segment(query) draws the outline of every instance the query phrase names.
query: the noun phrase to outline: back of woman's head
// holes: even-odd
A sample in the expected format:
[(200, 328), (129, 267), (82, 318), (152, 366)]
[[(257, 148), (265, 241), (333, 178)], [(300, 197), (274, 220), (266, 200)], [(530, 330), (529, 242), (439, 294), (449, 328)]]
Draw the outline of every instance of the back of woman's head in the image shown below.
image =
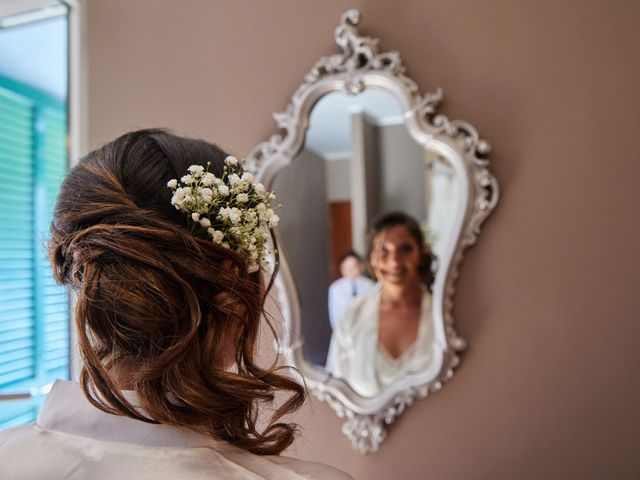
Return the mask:
[(416, 243), (420, 251), (420, 264), (418, 267), (418, 275), (423, 285), (431, 292), (434, 279), (433, 265), (434, 261), (434, 256), (429, 245), (425, 240), (421, 227), (415, 218), (401, 211), (392, 211), (380, 215), (374, 222), (369, 234), (368, 251), (368, 257), (370, 260), (373, 251), (376, 238), (383, 232), (395, 226), (403, 226)]
[[(278, 422), (279, 417), (298, 408), (305, 397), (299, 384), (271, 369), (262, 369), (254, 363), (256, 340), (263, 312), (259, 273), (249, 273), (244, 259), (225, 247), (190, 235), (185, 214), (173, 207), (167, 181), (186, 175), (189, 165), (200, 165), (220, 176), (227, 153), (204, 141), (179, 137), (162, 130), (143, 130), (129, 133), (87, 155), (69, 173), (61, 187), (52, 225), (50, 255), (56, 279), (77, 291), (75, 318), (83, 364), (80, 381), (90, 401), (103, 410), (144, 420), (189, 427), (259, 454), (279, 453), (293, 441), (296, 426)], [(291, 391), (291, 398), (278, 409), (265, 431), (259, 433), (256, 426), (258, 404), (272, 402), (276, 391)], [(113, 372), (127, 370), (132, 388), (136, 390), (148, 419), (131, 406), (120, 392)], [(234, 371), (227, 369), (235, 361)]]

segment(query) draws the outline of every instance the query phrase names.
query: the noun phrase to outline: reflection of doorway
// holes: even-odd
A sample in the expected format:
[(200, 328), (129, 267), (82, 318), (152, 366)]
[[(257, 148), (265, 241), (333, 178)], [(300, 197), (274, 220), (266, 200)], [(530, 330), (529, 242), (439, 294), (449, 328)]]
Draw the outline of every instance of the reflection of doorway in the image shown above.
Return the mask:
[[(330, 273), (331, 281), (334, 281), (341, 277), (339, 266), (341, 256), (347, 251), (352, 249), (351, 205), (351, 201), (330, 202), (330, 235), (331, 243), (330, 247), (331, 263), (331, 269)], [(364, 252), (357, 252), (362, 254)]]

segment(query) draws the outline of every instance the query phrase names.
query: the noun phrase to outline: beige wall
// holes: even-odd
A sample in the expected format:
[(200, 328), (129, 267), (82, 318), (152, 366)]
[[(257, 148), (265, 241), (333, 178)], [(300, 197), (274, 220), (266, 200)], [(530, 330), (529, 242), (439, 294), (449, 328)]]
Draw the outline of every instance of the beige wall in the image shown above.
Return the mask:
[(341, 13), (350, 6), (362, 9), (364, 32), (382, 39), (382, 48), (401, 52), (409, 73), (424, 91), (445, 88), (445, 114), (471, 122), (494, 145), (491, 167), (502, 187), (502, 199), (477, 245), (470, 250), (462, 266), (454, 311), (458, 329), (471, 345), (456, 376), (442, 392), (413, 406), (394, 426), (380, 453), (367, 457), (354, 453), (340, 432), (341, 422), (326, 405), (313, 400), (297, 418), (305, 428), (294, 454), (338, 466), (361, 479), (636, 479), (640, 473), (640, 386), (637, 369), (640, 357), (639, 229), (636, 185), (640, 177), (638, 150), (640, 63), (638, 59), (640, 2), (631, 1), (400, 0), (396, 1), (288, 0), (89, 0), (87, 20), (89, 61), (89, 138), (92, 147), (134, 127), (165, 125), (186, 134), (207, 137), (240, 154), (275, 131), (271, 113), (282, 108), (317, 56), (335, 52), (332, 35)]

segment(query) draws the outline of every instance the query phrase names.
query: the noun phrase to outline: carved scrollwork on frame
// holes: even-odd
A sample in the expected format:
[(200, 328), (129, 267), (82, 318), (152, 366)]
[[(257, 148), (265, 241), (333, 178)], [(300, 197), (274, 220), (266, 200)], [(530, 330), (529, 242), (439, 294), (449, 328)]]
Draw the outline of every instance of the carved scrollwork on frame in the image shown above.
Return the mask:
[(477, 242), (481, 226), (496, 206), (499, 194), (497, 181), (488, 169), (491, 147), (468, 122), (450, 119), (438, 111), (444, 96), (442, 89), (421, 95), (416, 83), (406, 75), (399, 52), (380, 52), (378, 39), (359, 35), (360, 12), (350, 9), (343, 16), (335, 32), (335, 40), (341, 52), (318, 59), (293, 95), (285, 110), (272, 115), (280, 132), (254, 147), (247, 157), (247, 167), (255, 171), (258, 180), (271, 187), (277, 176), (291, 166), (301, 162), (297, 157), (307, 146), (311, 112), (318, 109), (319, 102), (338, 92), (346, 98), (358, 98), (371, 91), (387, 93), (397, 104), (407, 137), (421, 149), (423, 158), (432, 156), (455, 184), (455, 201), (448, 213), (449, 230), (442, 231), (437, 253), (438, 265), (433, 285), (430, 317), (433, 325), (433, 360), (424, 371), (413, 371), (387, 385), (374, 395), (361, 394), (343, 379), (338, 378), (320, 364), (309, 359), (307, 346), (313, 337), (304, 333), (306, 326), (326, 319), (308, 318), (309, 311), (303, 309), (304, 285), (300, 277), (301, 269), (289, 252), (290, 243), (282, 242), (281, 232), (276, 232), (281, 252), (281, 266), (276, 283), (284, 325), (279, 351), (287, 356), (298, 369), (312, 393), (319, 399), (326, 402), (345, 421), (342, 431), (351, 441), (354, 448), (363, 453), (374, 453), (386, 438), (388, 426), (414, 402), (440, 390), (452, 378), (460, 360), (459, 353), (466, 348), (466, 341), (457, 334), (452, 313), (456, 282), (465, 249)]

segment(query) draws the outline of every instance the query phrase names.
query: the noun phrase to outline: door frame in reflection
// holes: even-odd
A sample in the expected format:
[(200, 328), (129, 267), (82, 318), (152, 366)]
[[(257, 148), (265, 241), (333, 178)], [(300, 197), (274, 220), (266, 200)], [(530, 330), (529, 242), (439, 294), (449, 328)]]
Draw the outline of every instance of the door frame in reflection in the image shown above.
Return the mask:
[(331, 259), (330, 278), (332, 282), (340, 278), (340, 259), (344, 253), (352, 249), (351, 224), (352, 226), (351, 201), (334, 201), (329, 203), (330, 215), (330, 255)]

